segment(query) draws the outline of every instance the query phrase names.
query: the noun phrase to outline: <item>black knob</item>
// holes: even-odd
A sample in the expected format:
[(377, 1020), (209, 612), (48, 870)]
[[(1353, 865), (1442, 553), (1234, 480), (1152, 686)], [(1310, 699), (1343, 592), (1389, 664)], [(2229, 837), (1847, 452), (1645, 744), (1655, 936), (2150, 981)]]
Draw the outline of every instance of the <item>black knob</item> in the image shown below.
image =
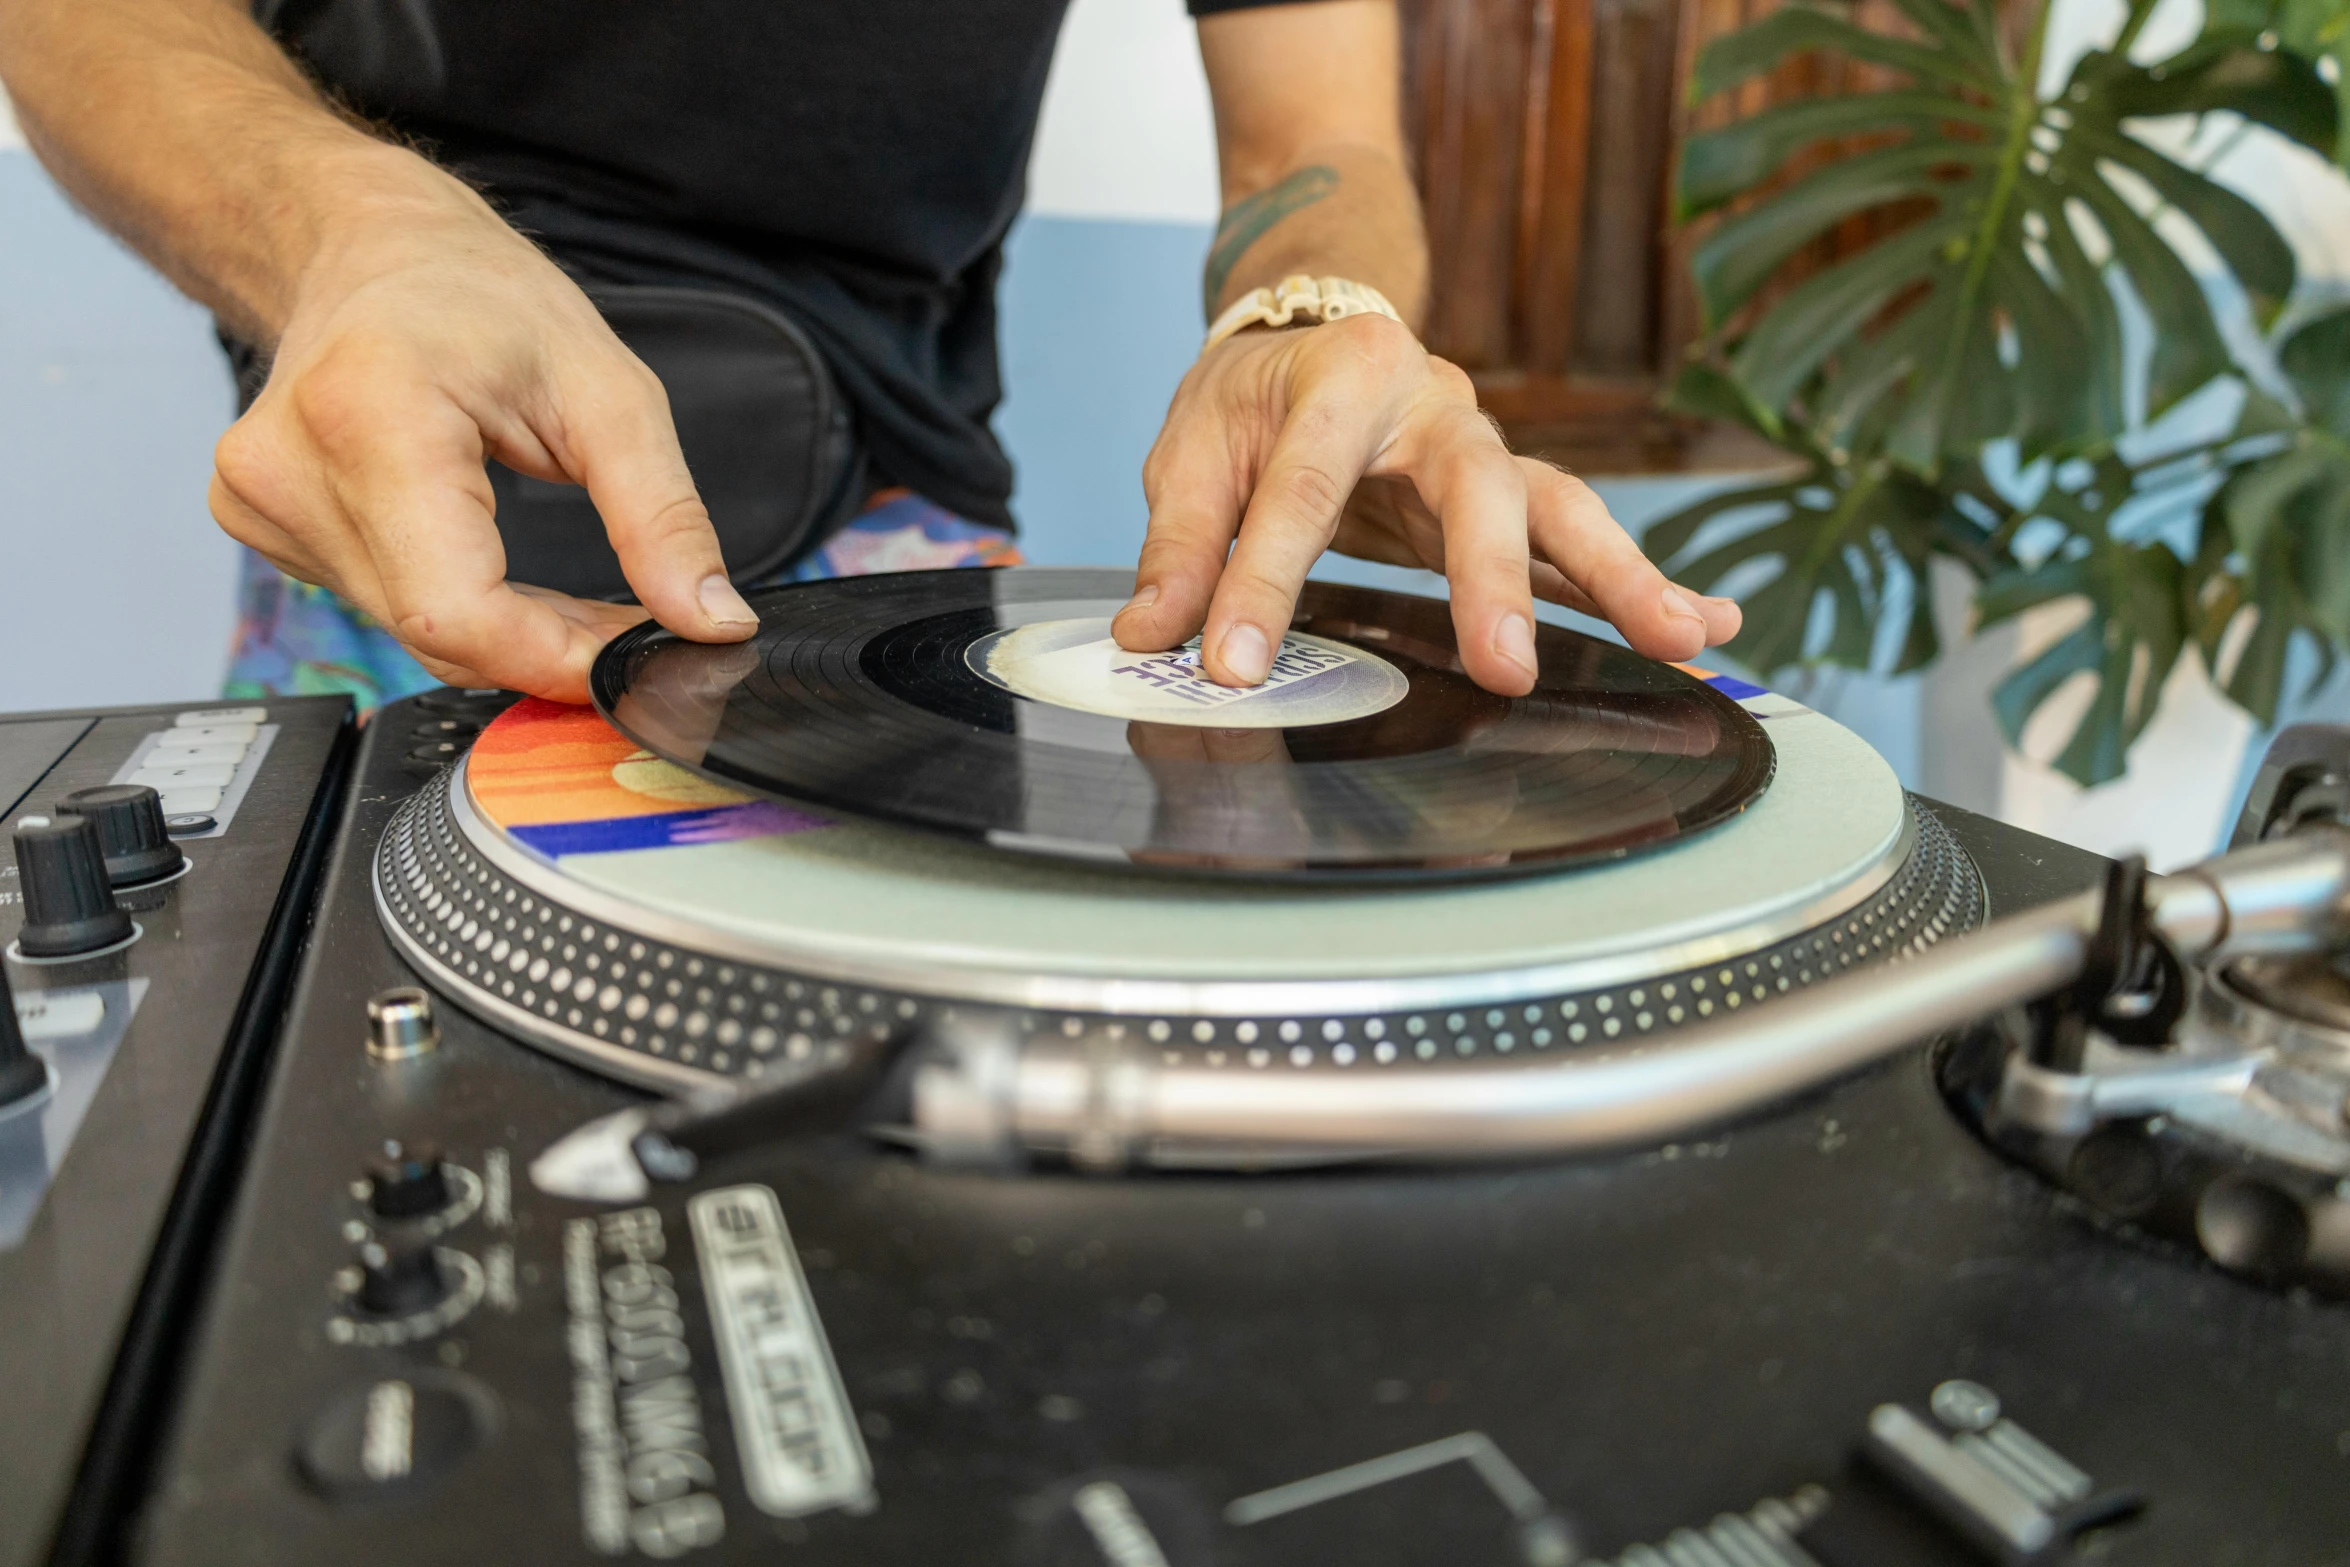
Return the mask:
[(379, 1156), (370, 1162), (368, 1209), (378, 1217), (390, 1220), (410, 1219), (436, 1212), (449, 1205), (450, 1192), (439, 1150), (430, 1143), (386, 1141)]
[(355, 1298), (361, 1310), (376, 1316), (402, 1316), (424, 1311), (438, 1304), (449, 1291), (436, 1251), (428, 1245), (390, 1247), (373, 1240), (361, 1245), (359, 1256), (361, 1279)]
[(177, 872), (185, 862), (184, 852), (169, 835), (158, 791), (145, 785), (113, 785), (77, 791), (60, 802), (58, 810), (85, 817), (97, 826), (109, 879), (117, 888), (152, 882)]
[(0, 967), (0, 1109), (16, 1104), (36, 1094), (46, 1086), (48, 1079), (46, 1065), (26, 1047), (16, 1013), (12, 993), (4, 967)]
[(71, 957), (120, 943), (135, 934), (129, 915), (116, 904), (106, 871), (102, 843), (95, 825), (79, 815), (62, 814), (52, 817), (26, 817), (12, 834), (26, 916), (17, 943), (24, 956), (39, 958)]

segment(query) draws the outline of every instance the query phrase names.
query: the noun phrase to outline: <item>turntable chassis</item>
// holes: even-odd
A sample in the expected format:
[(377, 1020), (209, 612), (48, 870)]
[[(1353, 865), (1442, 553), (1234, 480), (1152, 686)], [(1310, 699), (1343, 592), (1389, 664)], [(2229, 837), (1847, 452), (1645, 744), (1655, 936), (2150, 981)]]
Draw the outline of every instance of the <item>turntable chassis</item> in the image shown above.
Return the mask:
[[(1243, 1527), (1223, 1519), (1232, 1499), (1465, 1431), (1484, 1432), (1601, 1558), (1838, 1473), (1869, 1409), (1960, 1375), (1992, 1387), (2040, 1437), (2151, 1503), (2114, 1559), (2182, 1566), (2350, 1562), (2350, 1312), (2235, 1281), (2172, 1249), (2113, 1233), (1975, 1140), (1943, 1107), (1922, 1056), (1911, 1055), (1700, 1143), (1534, 1168), (1102, 1181), (941, 1173), (852, 1139), (746, 1156), (723, 1176), (776, 1191), (875, 1469), (876, 1511), (771, 1518), (744, 1494), (697, 1274), (680, 1252), (676, 1274), (725, 1536), (686, 1560), (826, 1563), (1094, 1561), (1070, 1498), (1096, 1479), (1123, 1486), (1174, 1566), (1520, 1560), (1506, 1509), (1461, 1465)], [(367, 996), (414, 978), (377, 923), (368, 870), (392, 812), (424, 780), (404, 768), (398, 708), (372, 728), (354, 801), (135, 1559), (151, 1564), (600, 1560), (583, 1526), (565, 1288), (566, 1239), (596, 1211), (538, 1196), (516, 1174), (537, 1148), (634, 1097), (443, 1007), (441, 1048), (402, 1068), (370, 1064), (358, 1044)], [(512, 1310), (487, 1304), (434, 1346), (368, 1348), (330, 1342), (327, 1285), (346, 1256), (347, 1187), (375, 1139), (433, 1136), (470, 1170), (506, 1170), (507, 1222), (479, 1219), (451, 1243), (511, 1267)], [(324, 1499), (289, 1458), (299, 1434), (337, 1397), (391, 1375), (467, 1378), (495, 1400), (495, 1433), (414, 1492), (360, 1502)], [(2050, 842), (1934, 807), (1982, 871), (1996, 913), (2088, 887), (2099, 864)], [(682, 1249), (686, 1191), (671, 1189), (652, 1208)]]

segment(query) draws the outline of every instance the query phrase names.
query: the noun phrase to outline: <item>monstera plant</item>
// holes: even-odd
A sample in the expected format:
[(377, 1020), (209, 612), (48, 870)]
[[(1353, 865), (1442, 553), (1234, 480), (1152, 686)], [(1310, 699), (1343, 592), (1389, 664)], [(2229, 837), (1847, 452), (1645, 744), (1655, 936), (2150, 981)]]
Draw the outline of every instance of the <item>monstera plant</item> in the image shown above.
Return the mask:
[[(1691, 88), (1701, 103), (1808, 51), (1831, 51), (1867, 68), (1871, 90), (1784, 103), (1690, 138), (1679, 170), (1679, 216), (1705, 224), (1692, 261), (1706, 332), (1671, 394), (1683, 411), (1742, 422), (1788, 454), (1787, 472), (1710, 496), (1652, 529), (1647, 548), (1694, 586), (1743, 588), (1747, 627), (1730, 651), (1766, 672), (1805, 661), (1911, 671), (1939, 653), (1925, 575), (1938, 556), (1971, 572), (1980, 624), (2065, 599), (2086, 604), (2086, 619), (2004, 676), (1992, 701), (2010, 741), (2057, 688), (2086, 673), (2096, 692), (2056, 763), (2083, 784), (2118, 777), (2176, 662), (2194, 648), (2232, 699), (2266, 722), (2282, 701), (2292, 645), (2305, 640), (2323, 670), (2350, 640), (2350, 308), (2318, 313), (2297, 296), (2295, 254), (2258, 207), (2136, 131), (2161, 117), (2234, 115), (2334, 158), (2350, 132), (2343, 0), (2211, 0), (2202, 37), (2167, 60), (2132, 58), (2154, 0), (2135, 0), (2112, 45), (2089, 51), (2053, 89), (2043, 86), (2047, 10), (2005, 21), (1983, 0), (1889, 0), (1900, 24), (1874, 27), (1823, 3), (1793, 3), (1708, 47)], [(2226, 433), (2166, 440), (2161, 417), (2197, 393), (2241, 406)], [(1845, 254), (1822, 267), (1821, 240), (1845, 234)]]

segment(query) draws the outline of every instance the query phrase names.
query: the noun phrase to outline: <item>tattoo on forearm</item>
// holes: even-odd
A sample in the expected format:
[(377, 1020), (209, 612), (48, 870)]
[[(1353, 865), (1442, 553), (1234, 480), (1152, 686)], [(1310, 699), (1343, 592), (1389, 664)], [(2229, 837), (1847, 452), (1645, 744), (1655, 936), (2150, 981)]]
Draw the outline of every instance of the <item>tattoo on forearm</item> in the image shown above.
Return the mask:
[(1273, 185), (1235, 203), (1223, 212), (1203, 274), (1204, 313), (1212, 318), (1229, 276), (1242, 255), (1268, 230), (1292, 214), (1333, 194), (1341, 181), (1337, 169), (1320, 164), (1301, 167)]

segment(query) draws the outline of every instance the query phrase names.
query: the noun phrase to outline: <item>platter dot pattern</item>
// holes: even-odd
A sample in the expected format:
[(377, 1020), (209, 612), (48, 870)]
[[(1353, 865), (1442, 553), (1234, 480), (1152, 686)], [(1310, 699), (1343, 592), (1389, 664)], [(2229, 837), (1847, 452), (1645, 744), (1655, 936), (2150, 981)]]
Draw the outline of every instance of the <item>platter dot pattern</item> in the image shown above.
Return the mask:
[[(958, 1002), (914, 991), (858, 985), (701, 952), (599, 919), (522, 884), (467, 845), (448, 805), (458, 773), (445, 768), (399, 808), (381, 842), (374, 869), (379, 910), (397, 941), (451, 999), (542, 1046), (630, 1082), (663, 1086), (748, 1080), (838, 1059), (854, 1044), (918, 1031), (953, 1017)], [(1614, 986), (1453, 1008), (1303, 1017), (1135, 1016), (1036, 1010), (1013, 1012), (1020, 1030), (1155, 1048), (1163, 1062), (1242, 1071), (1404, 1069), (1448, 1060), (1526, 1056), (1652, 1037), (1759, 1005), (1854, 969), (1909, 956), (1983, 922), (1987, 907), (1978, 871), (1931, 808), (1911, 797), (1916, 839), (1907, 860), (1875, 895), (1836, 919), (1744, 956)]]

